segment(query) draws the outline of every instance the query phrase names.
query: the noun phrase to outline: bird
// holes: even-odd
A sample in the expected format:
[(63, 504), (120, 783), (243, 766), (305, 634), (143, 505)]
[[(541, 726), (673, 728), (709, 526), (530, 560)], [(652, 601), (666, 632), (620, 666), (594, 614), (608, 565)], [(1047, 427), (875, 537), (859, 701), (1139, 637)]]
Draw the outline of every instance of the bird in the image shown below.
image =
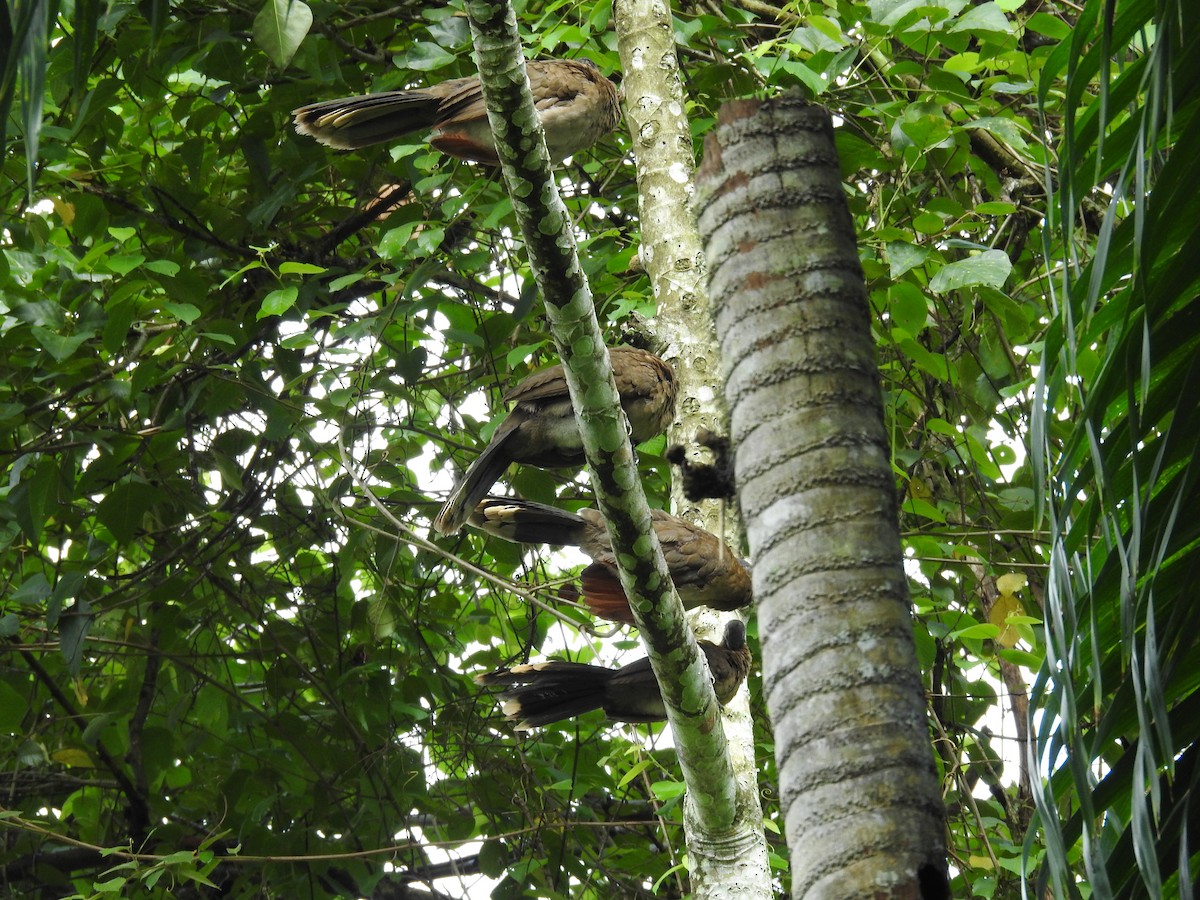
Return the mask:
[[(292, 110), (296, 130), (336, 149), (354, 150), (393, 140), (413, 132), (430, 129), (430, 145), (442, 152), (459, 159), (493, 165), (499, 163), (478, 76), (470, 76), (442, 82), (425, 88), (390, 91), (314, 103)], [(530, 86), (552, 160), (559, 161), (589, 147), (614, 129), (621, 117), (617, 88), (590, 59), (530, 61), (527, 65)]]
[[(601, 708), (610, 720), (635, 723), (660, 721), (666, 719), (666, 709), (649, 658), (642, 658), (618, 669), (564, 661), (551, 661), (521, 665), (475, 676), (476, 684), (501, 687), (502, 711), (519, 732)], [(745, 624), (736, 618), (727, 624), (720, 645), (702, 640), (697, 642), (706, 657), (718, 701), (724, 706), (732, 699), (751, 667), (752, 656), (747, 645)]]
[[(618, 576), (610, 538), (604, 518), (598, 510), (587, 508), (575, 513), (552, 506), (514, 498), (486, 498), (478, 503), (470, 518), (471, 524), (484, 532), (514, 542), (577, 546), (594, 561), (581, 574), (582, 598), (594, 615), (623, 624), (634, 624), (629, 602)], [(670, 575), (685, 608), (705, 606), (720, 610), (736, 610), (752, 603), (751, 577), (743, 561), (716, 535), (662, 510), (651, 510), (652, 524), (661, 545)]]
[[(545, 468), (576, 466), (584, 462), (582, 441), (561, 363), (529, 375), (505, 394), (505, 401), (516, 404), (495, 431), (490, 442), (471, 465), (434, 520), (434, 529), (444, 535), (456, 534), (510, 463), (517, 462)], [(608, 350), (622, 407), (627, 417), (633, 444), (641, 443), (663, 432), (674, 418), (677, 385), (673, 371), (660, 357), (639, 348), (620, 346)]]

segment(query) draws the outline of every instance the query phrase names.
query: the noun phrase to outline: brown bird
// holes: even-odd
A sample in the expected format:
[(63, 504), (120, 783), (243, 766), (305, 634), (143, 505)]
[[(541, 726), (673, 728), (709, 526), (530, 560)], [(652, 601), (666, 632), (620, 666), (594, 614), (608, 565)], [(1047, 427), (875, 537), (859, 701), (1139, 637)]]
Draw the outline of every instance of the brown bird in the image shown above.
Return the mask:
[[(336, 149), (356, 149), (396, 139), (415, 131), (431, 129), (430, 144), (442, 152), (460, 159), (495, 165), (499, 164), (478, 77), (473, 76), (446, 81), (426, 88), (392, 91), (326, 101), (304, 106), (293, 111), (296, 130)], [(560, 160), (587, 148), (614, 129), (621, 118), (617, 87), (588, 59), (533, 61), (526, 64), (535, 105), (539, 113), (551, 159)]]
[[(665, 706), (648, 657), (643, 658), (618, 669), (611, 669), (573, 662), (555, 661), (522, 665), (476, 676), (475, 681), (481, 685), (504, 686), (502, 711), (518, 730), (527, 730), (596, 709), (603, 709), (610, 720), (636, 723), (659, 721), (666, 719)], [(746, 627), (739, 619), (727, 623), (721, 645), (702, 640), (697, 643), (706, 657), (717, 699), (723, 706), (731, 700), (750, 669), (752, 657), (746, 643)]]
[[(571, 404), (563, 369), (560, 363), (528, 376), (506, 394), (504, 400), (516, 405), (495, 431), (489, 444), (474, 461), (435, 519), (434, 528), (442, 534), (453, 534), (461, 529), (477, 504), (511, 463), (517, 462), (545, 468), (577, 466), (584, 462), (582, 441)], [(674, 417), (676, 390), (675, 374), (663, 360), (645, 350), (623, 346), (608, 349), (621, 403), (629, 422), (633, 444), (644, 442), (664, 431)]]
[[(576, 513), (538, 503), (516, 499), (488, 498), (477, 504), (470, 523), (488, 533), (515, 542), (577, 546), (594, 561), (581, 574), (582, 597), (595, 616), (626, 624), (634, 624), (629, 602), (620, 583), (607, 526), (599, 510), (583, 509)], [(669, 572), (685, 608), (705, 606), (721, 610), (735, 610), (749, 605), (752, 600), (751, 577), (742, 562), (716, 535), (660, 510), (651, 510), (652, 523), (661, 545)]]

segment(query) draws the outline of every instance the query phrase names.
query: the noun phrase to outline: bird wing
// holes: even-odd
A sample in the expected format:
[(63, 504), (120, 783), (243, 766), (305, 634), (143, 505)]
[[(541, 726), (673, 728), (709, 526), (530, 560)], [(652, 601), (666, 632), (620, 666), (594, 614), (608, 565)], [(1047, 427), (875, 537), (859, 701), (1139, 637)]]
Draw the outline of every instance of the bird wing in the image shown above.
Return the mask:
[(437, 95), (439, 102), (438, 128), (443, 128), (469, 121), (486, 120), (486, 107), (482, 94), (481, 84), (478, 76), (468, 76), (462, 78), (454, 79), (431, 86), (428, 90)]
[[(561, 60), (543, 60), (527, 62), (527, 71), (536, 108), (540, 111), (574, 100), (586, 87), (588, 80), (575, 61)], [(451, 127), (466, 120), (486, 119), (486, 107), (479, 78), (473, 76), (440, 83), (433, 87), (441, 98), (439, 127)]]
[(509, 403), (536, 402), (543, 402), (547, 400), (570, 400), (563, 367), (560, 363), (532, 373), (505, 393), (504, 400)]
[(661, 511), (652, 511), (655, 529), (661, 543), (670, 573), (686, 607), (691, 608), (701, 605), (724, 610), (737, 609), (749, 605), (753, 596), (750, 575), (730, 547), (715, 535), (686, 521)]

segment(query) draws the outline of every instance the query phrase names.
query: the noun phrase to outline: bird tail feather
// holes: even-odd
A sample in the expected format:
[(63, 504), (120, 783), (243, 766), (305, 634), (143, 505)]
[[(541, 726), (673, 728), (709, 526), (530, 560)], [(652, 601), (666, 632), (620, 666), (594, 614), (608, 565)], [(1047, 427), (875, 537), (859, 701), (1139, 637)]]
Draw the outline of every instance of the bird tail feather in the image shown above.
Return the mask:
[(581, 575), (582, 598), (594, 616), (623, 624), (635, 624), (629, 602), (616, 572), (608, 566), (598, 563), (593, 563), (584, 569)]
[(431, 128), (437, 120), (440, 100), (423, 90), (387, 92), (325, 101), (298, 108), (293, 113), (296, 128), (299, 133), (308, 135), (331, 147), (351, 150), (397, 139), (407, 134)]
[(578, 545), (586, 533), (587, 523), (582, 517), (570, 511), (531, 501), (507, 498), (489, 498), (474, 505), (470, 518), (471, 523), (487, 533), (516, 543), (540, 543), (556, 545)]
[(526, 730), (559, 721), (603, 707), (608, 683), (612, 676), (612, 670), (579, 663), (551, 661), (542, 663), (522, 665), (476, 676), (476, 683), (507, 688), (500, 694), (504, 701), (502, 709), (508, 719), (516, 723), (516, 730)]
[(504, 439), (491, 441), (471, 464), (463, 478), (442, 507), (434, 521), (434, 528), (440, 533), (446, 535), (456, 534), (472, 516), (476, 506), (487, 494), (507, 468), (511, 461), (507, 452)]

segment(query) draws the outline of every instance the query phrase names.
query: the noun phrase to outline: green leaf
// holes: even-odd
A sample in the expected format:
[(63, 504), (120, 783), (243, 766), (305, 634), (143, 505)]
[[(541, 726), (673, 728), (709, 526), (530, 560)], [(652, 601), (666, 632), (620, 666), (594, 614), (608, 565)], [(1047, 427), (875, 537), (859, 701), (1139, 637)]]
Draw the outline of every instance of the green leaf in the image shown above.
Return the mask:
[(1030, 16), (1024, 25), (1027, 30), (1050, 37), (1057, 41), (1063, 41), (1071, 35), (1071, 27), (1069, 23), (1058, 17), (1039, 11)]
[(1000, 628), (990, 623), (980, 623), (959, 630), (951, 631), (949, 636), (954, 639), (980, 639), (995, 638), (1000, 632)]
[(978, 53), (974, 52), (965, 52), (953, 56), (946, 60), (944, 67), (947, 71), (956, 72), (961, 72), (969, 74), (977, 71), (980, 67), (980, 58)]
[(309, 31), (313, 22), (313, 14), (308, 5), (300, 0), (268, 0), (254, 18), (253, 29), (254, 39), (278, 68), (282, 69), (287, 67)]
[[(0, 680), (0, 733), (11, 735), (21, 733), (23, 720), (28, 708), (28, 703), (27, 699), (11, 687), (6, 681)], [(5, 619), (11, 618), (15, 620), (16, 617), (10, 614), (3, 617)]]
[(120, 275), (125, 275), (142, 265), (145, 261), (145, 256), (139, 253), (135, 254), (122, 254), (106, 256), (104, 259), (104, 266), (111, 271)]
[(84, 573), (79, 571), (66, 571), (58, 578), (54, 586), (47, 605), (46, 618), (47, 626), (51, 628), (58, 627), (61, 611), (66, 601), (76, 599), (85, 582)]
[(27, 539), (35, 545), (39, 543), (48, 517), (55, 505), (60, 479), (58, 467), (50, 458), (40, 458), (32, 465), (29, 472), (11, 491), (8, 498), (13, 508), (15, 517)]
[(651, 784), (651, 789), (656, 798), (663, 802), (683, 795), (686, 790), (686, 785), (681, 781), (659, 781)]
[(950, 33), (959, 32), (967, 32), (972, 34), (985, 33), (1010, 34), (1014, 29), (1014, 24), (1009, 21), (996, 3), (992, 2), (985, 2), (971, 8), (963, 15), (959, 17), (949, 29)]
[(981, 129), (987, 131), (1006, 143), (1015, 150), (1022, 151), (1028, 151), (1028, 146), (1020, 129), (1014, 120), (1004, 117), (980, 117), (968, 123), (963, 127)]
[(455, 57), (439, 44), (425, 41), (418, 41), (409, 46), (403, 58), (403, 64), (406, 69), (417, 71), (431, 71), (443, 68), (455, 62)]
[(930, 289), (939, 293), (945, 293), (975, 285), (985, 285), (997, 288), (1003, 287), (1012, 270), (1012, 264), (1005, 252), (998, 250), (988, 250), (970, 258), (947, 264), (933, 276), (930, 282)]
[(624, 788), (632, 781), (653, 764), (654, 760), (647, 758), (639, 761), (626, 772), (621, 778), (618, 783), (618, 788)]
[(257, 315), (258, 319), (281, 315), (294, 306), (299, 294), (299, 288), (295, 286), (287, 286), (271, 291), (263, 300)]
[(338, 277), (329, 282), (329, 289), (335, 292), (340, 291), (362, 280), (366, 277), (365, 273), (360, 272), (356, 272)]
[(62, 335), (44, 326), (34, 326), (31, 330), (40, 345), (58, 362), (64, 362), (72, 357), (81, 346), (95, 335), (91, 332), (83, 332), (73, 335)]
[(500, 841), (490, 840), (483, 843), (479, 851), (479, 858), (480, 872), (487, 877), (495, 879), (502, 875), (508, 860), (508, 855)]
[(85, 598), (77, 598), (75, 603), (61, 614), (59, 621), (60, 651), (66, 661), (66, 667), (69, 674), (75, 676), (79, 674), (86, 639), (92, 628), (93, 620), (91, 604)]
[(902, 282), (892, 286), (889, 292), (890, 299), (889, 314), (896, 327), (903, 330), (908, 335), (918, 335), (929, 325), (929, 316), (928, 301), (921, 290), (909, 282)]
[(144, 268), (155, 273), (170, 277), (177, 275), (180, 270), (179, 264), (171, 260), (161, 259), (147, 261), (144, 265)]
[(891, 241), (886, 244), (888, 256), (890, 275), (893, 279), (898, 279), (907, 272), (914, 268), (923, 264), (930, 254), (930, 250), (926, 247), (903, 241)]
[(280, 274), (320, 274), (326, 272), (327, 268), (323, 266), (302, 262), (288, 261), (280, 264), (279, 269)]
[(10, 595), (11, 599), (23, 605), (35, 605), (47, 599), (51, 593), (51, 586), (45, 575), (39, 572), (29, 577), (14, 591)]
[(143, 526), (144, 515), (160, 500), (160, 493), (152, 486), (143, 482), (128, 481), (116, 486), (100, 503), (97, 508), (97, 517), (108, 529), (120, 544), (128, 544)]
[(168, 302), (164, 304), (164, 309), (176, 318), (182, 321), (186, 324), (190, 324), (201, 316), (201, 310), (197, 307), (189, 303), (176, 303)]

